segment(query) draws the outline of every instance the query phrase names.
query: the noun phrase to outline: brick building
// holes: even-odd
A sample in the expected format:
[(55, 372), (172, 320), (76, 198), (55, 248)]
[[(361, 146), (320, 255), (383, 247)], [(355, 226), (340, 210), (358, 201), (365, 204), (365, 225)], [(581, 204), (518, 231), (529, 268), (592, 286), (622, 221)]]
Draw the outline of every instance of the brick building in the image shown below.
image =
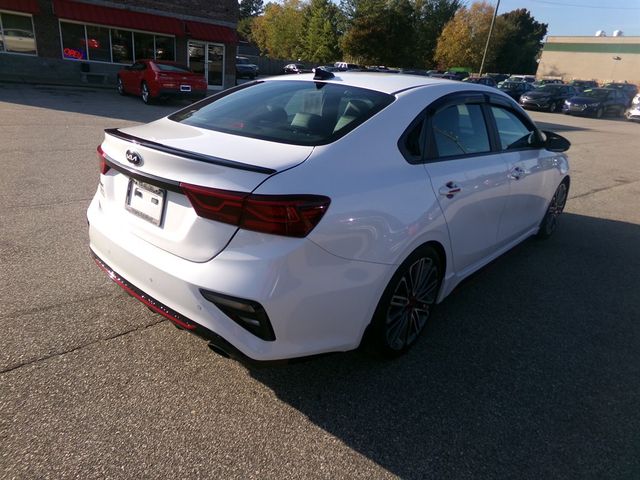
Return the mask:
[(11, 80), (43, 81), (57, 83), (115, 83), (115, 74), (122, 66), (143, 58), (151, 58), (176, 61), (206, 75), (211, 89), (223, 89), (235, 84), (235, 61), (237, 37), (238, 2), (233, 0), (0, 0), (0, 79)]

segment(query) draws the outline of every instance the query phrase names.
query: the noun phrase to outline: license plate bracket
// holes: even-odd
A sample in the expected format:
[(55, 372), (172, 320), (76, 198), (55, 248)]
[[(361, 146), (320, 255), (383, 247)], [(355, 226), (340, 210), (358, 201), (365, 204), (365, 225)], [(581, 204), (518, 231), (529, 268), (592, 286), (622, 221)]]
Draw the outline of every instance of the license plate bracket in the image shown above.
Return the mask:
[(189, 85), (180, 85), (180, 91), (183, 92), (191, 92), (191, 86)]
[(138, 180), (130, 178), (125, 201), (125, 209), (131, 213), (159, 227), (162, 222), (166, 201), (166, 190)]

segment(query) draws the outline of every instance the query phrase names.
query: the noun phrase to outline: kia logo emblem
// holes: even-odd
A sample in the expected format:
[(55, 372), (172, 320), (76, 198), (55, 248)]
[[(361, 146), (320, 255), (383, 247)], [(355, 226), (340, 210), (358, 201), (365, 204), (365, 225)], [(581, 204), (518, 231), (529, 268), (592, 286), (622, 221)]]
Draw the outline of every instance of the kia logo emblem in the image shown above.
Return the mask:
[(127, 161), (137, 166), (141, 164), (142, 162), (142, 157), (136, 152), (127, 149), (126, 156)]

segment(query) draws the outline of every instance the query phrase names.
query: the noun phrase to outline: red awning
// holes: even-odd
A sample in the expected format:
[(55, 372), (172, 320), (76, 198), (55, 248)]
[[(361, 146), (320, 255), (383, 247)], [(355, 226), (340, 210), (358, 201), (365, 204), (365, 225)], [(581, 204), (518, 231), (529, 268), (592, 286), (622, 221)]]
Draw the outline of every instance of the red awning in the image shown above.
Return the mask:
[(238, 40), (236, 31), (230, 28), (222, 26), (190, 21), (185, 22), (188, 34), (194, 39), (229, 44), (236, 44)]
[(27, 13), (36, 14), (40, 13), (40, 9), (37, 0), (0, 0), (0, 9), (21, 12)]
[(117, 8), (105, 7), (66, 0), (53, 0), (54, 10), (57, 17), (61, 19), (66, 19), (117, 27), (128, 28), (158, 33), (162, 33), (180, 36), (184, 35), (182, 24), (180, 20), (174, 18), (131, 11)]

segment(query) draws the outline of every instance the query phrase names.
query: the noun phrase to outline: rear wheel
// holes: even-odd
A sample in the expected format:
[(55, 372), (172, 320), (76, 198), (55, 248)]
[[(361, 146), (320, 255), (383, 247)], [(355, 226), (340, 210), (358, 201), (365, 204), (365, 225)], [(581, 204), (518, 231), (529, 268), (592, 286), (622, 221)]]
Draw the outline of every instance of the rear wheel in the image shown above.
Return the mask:
[(119, 76), (117, 79), (117, 90), (120, 95), (125, 95), (125, 92), (123, 82), (121, 78)]
[(439, 291), (443, 274), (441, 260), (437, 252), (431, 246), (423, 246), (410, 255), (395, 273), (381, 297), (372, 321), (366, 342), (368, 347), (374, 353), (387, 358), (394, 358), (408, 351), (417, 340), (429, 319)]
[(141, 96), (142, 100), (145, 104), (149, 104), (153, 102), (151, 96), (150, 91), (146, 82), (142, 82), (141, 87)]
[(560, 215), (563, 211), (566, 204), (568, 193), (568, 181), (563, 181), (558, 187), (541, 222), (539, 230), (536, 236), (540, 239), (548, 239), (557, 229)]

